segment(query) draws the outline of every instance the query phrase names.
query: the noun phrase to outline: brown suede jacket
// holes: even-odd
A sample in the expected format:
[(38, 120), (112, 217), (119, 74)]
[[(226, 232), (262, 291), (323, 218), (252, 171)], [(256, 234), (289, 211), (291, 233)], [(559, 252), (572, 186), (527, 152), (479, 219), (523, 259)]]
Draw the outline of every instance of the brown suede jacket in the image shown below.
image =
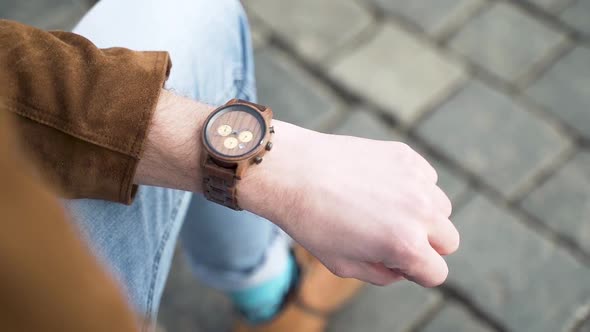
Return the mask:
[(65, 218), (55, 199), (46, 188), (48, 183), (66, 197), (101, 199), (130, 204), (136, 189), (133, 180), (149, 124), (162, 87), (171, 67), (167, 52), (136, 52), (121, 48), (99, 49), (83, 37), (70, 33), (57, 31), (47, 32), (10, 21), (0, 20), (0, 303), (0, 331), (136, 331), (137, 322), (115, 282), (101, 269)]

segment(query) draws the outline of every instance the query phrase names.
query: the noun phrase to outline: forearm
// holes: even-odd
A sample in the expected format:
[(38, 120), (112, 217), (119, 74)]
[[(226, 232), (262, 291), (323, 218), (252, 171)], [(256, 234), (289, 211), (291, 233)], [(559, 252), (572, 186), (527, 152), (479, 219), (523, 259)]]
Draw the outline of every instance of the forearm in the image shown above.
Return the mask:
[(136, 172), (134, 183), (142, 185), (149, 185), (183, 190), (195, 192), (201, 192), (201, 171), (199, 165), (199, 161), (201, 150), (199, 139), (202, 125), (206, 117), (214, 108), (208, 105), (178, 96), (163, 89), (149, 127), (141, 159)]

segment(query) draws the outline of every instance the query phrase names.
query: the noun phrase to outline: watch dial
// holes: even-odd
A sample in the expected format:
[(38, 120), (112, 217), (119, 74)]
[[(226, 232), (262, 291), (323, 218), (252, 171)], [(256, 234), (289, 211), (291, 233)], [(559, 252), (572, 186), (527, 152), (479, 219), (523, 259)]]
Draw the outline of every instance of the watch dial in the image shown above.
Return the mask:
[(238, 157), (249, 153), (259, 147), (263, 141), (266, 129), (265, 123), (261, 115), (255, 110), (247, 106), (241, 105), (232, 105), (218, 111), (209, 121), (206, 127), (206, 132), (205, 139), (208, 146), (219, 154), (230, 157)]

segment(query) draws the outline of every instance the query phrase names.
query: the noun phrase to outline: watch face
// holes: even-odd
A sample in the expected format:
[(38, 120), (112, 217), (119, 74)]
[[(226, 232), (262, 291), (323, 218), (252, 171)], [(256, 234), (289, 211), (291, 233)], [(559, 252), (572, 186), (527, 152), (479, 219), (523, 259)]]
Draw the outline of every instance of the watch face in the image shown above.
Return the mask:
[(217, 111), (210, 119), (205, 128), (205, 143), (216, 153), (226, 157), (239, 157), (247, 154), (257, 149), (263, 141), (266, 130), (266, 125), (264, 120), (258, 111), (248, 106), (242, 105), (231, 105)]

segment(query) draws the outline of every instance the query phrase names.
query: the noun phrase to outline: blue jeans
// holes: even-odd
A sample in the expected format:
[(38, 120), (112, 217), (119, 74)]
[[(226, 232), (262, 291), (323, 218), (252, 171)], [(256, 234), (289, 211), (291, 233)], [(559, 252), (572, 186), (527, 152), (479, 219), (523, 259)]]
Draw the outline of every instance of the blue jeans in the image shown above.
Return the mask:
[[(251, 287), (273, 278), (286, 268), (288, 253), (288, 238), (273, 224), (248, 212), (237, 212), (206, 201), (202, 196), (175, 190), (142, 186), (131, 206), (96, 200), (65, 200), (66, 207), (88, 241), (93, 251), (120, 282), (131, 303), (148, 321), (155, 319), (176, 243), (179, 235), (190, 264), (197, 277), (210, 286), (227, 291), (233, 291)], [(187, 97), (218, 106), (233, 97), (255, 100), (255, 85), (252, 50), (247, 19), (238, 0), (102, 0), (83, 18), (74, 31), (86, 37), (102, 48), (118, 46), (139, 50), (167, 50), (171, 55), (173, 67), (165, 87)]]

